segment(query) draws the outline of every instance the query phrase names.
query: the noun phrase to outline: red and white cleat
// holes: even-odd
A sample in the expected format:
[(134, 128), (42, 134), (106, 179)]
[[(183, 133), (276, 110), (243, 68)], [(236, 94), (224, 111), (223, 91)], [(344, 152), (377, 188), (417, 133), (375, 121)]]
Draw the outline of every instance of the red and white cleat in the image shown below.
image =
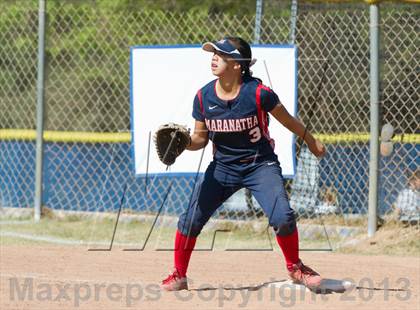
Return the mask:
[(163, 280), (161, 286), (160, 286), (162, 290), (169, 291), (173, 291), (188, 290), (188, 286), (187, 279), (186, 277), (181, 277), (176, 269), (172, 274), (170, 274), (167, 278)]
[(305, 265), (300, 261), (300, 259), (298, 263), (293, 265), (292, 270), (289, 270), (289, 276), (293, 281), (295, 283), (304, 285), (310, 289), (314, 289), (318, 288), (321, 284), (322, 280), (322, 278), (319, 274), (309, 267)]

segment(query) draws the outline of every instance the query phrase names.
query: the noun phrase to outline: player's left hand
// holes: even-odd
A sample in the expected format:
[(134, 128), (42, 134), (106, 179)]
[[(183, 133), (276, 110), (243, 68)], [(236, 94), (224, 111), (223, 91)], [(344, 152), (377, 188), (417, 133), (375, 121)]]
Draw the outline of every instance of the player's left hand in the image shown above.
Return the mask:
[(323, 157), (326, 153), (326, 149), (325, 147), (319, 140), (315, 139), (314, 139), (313, 143), (312, 143), (309, 145), (308, 146), (310, 150), (315, 156), (319, 158)]
[(165, 165), (169, 166), (173, 164), (178, 156), (185, 150), (187, 146), (191, 144), (191, 138), (189, 133), (189, 129), (184, 126), (177, 124), (173, 123), (169, 123), (163, 125), (159, 127), (154, 136), (154, 140), (156, 148), (157, 153), (159, 158)]

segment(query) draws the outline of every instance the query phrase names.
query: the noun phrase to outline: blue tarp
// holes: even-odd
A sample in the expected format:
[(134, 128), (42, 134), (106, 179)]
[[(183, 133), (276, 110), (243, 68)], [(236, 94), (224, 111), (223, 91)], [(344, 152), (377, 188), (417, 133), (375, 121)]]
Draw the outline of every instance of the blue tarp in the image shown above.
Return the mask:
[[(126, 193), (124, 207), (138, 211), (156, 211), (160, 206), (171, 183), (172, 189), (165, 205), (165, 213), (180, 214), (188, 202), (195, 182), (195, 176), (169, 177), (148, 177), (146, 194), (146, 178), (135, 178), (131, 155), (130, 143), (112, 144), (51, 143), (45, 143), (44, 178), (44, 205), (52, 209), (90, 211), (111, 211), (118, 208), (125, 183), (128, 189)], [(338, 191), (341, 210), (346, 213), (366, 213), (368, 204), (369, 145), (365, 142), (351, 145), (328, 144), (328, 155), (320, 161), (320, 174), (319, 187), (333, 187)], [(35, 142), (0, 141), (0, 204), (5, 207), (33, 207), (35, 173)], [(418, 153), (420, 148), (418, 144), (401, 144), (395, 143), (394, 152), (391, 156), (383, 158), (380, 163), (380, 213), (387, 212), (395, 200), (399, 191), (406, 185), (407, 171), (414, 171), (419, 165)]]

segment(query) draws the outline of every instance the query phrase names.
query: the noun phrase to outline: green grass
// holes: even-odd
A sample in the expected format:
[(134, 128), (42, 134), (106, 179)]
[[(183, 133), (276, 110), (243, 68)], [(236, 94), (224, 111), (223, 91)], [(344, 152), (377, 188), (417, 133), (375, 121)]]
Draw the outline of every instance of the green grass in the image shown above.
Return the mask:
[(22, 238), (13, 237), (5, 236), (1, 236), (0, 234), (0, 245), (4, 246), (11, 245), (25, 246), (26, 245), (49, 245), (52, 243), (44, 241), (30, 240)]
[[(13, 236), (1, 236), (0, 244), (48, 244), (58, 240), (72, 241), (79, 243), (93, 245), (97, 244), (102, 247), (110, 244), (114, 232), (116, 217), (96, 219), (92, 218), (86, 218), (80, 215), (70, 215), (63, 218), (56, 217), (52, 214), (48, 214), (38, 223), (26, 220), (19, 222), (20, 220), (1, 218), (0, 223), (0, 233), (9, 232), (33, 236), (33, 239), (20, 238)], [(222, 222), (203, 230), (197, 242), (197, 249), (211, 249), (214, 242), (213, 249), (217, 250), (234, 249), (254, 249), (267, 250), (273, 248), (277, 250), (277, 244), (270, 228), (268, 234), (263, 224), (260, 229), (256, 229), (249, 223)], [(147, 239), (146, 249), (153, 249), (172, 248), (176, 228), (174, 224), (168, 225), (164, 222), (158, 223), (152, 231), (152, 220), (135, 219), (119, 221), (113, 244), (136, 248), (142, 248)], [(301, 239), (301, 248), (328, 248), (328, 242), (323, 234), (316, 234), (308, 240)], [(51, 242), (35, 240), (40, 237), (52, 238)], [(218, 231), (214, 238), (215, 230), (228, 230), (228, 232)], [(11, 220), (15, 223), (6, 223)], [(337, 242), (340, 240), (332, 240)]]
[(351, 227), (367, 227), (367, 218), (366, 216), (356, 217), (355, 218), (345, 217), (338, 215), (333, 214), (329, 215), (324, 215), (319, 217), (309, 219), (303, 218), (302, 217), (299, 221), (300, 224), (314, 224), (315, 221), (318, 224), (324, 223), (326, 225), (331, 225)]

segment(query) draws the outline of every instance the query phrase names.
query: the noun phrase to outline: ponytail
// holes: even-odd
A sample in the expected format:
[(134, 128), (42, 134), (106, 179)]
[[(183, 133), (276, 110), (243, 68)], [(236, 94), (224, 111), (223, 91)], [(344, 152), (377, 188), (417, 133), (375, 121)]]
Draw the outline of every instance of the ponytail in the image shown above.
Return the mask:
[(252, 54), (250, 46), (246, 41), (241, 38), (237, 37), (226, 37), (226, 38), (233, 46), (237, 48), (242, 58), (239, 62), (241, 66), (241, 71), (243, 79), (244, 78), (251, 78), (256, 79), (261, 83), (262, 83), (261, 79), (253, 77), (250, 68), (254, 63), (255, 65), (256, 59), (252, 59)]
[(242, 76), (245, 77), (252, 77), (252, 72), (249, 67), (249, 65), (245, 64), (241, 64), (242, 70)]

